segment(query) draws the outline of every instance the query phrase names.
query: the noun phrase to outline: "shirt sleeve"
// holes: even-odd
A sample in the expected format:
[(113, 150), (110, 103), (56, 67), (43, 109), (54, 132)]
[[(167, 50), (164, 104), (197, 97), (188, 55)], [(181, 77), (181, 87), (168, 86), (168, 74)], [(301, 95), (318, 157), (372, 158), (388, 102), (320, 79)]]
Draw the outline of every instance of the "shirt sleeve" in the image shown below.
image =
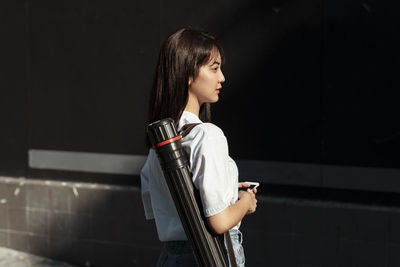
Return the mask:
[(141, 172), (141, 188), (142, 200), (144, 208), (145, 214), (146, 219), (149, 220), (154, 219), (154, 216), (152, 207), (150, 190), (149, 185), (149, 179), (147, 175), (148, 173), (148, 166), (147, 162), (146, 162)]
[(194, 184), (199, 191), (205, 216), (208, 217), (212, 216), (221, 212), (230, 204), (230, 200), (232, 197), (232, 193), (227, 186), (228, 182), (230, 178), (227, 164), (229, 158), (227, 141), (221, 130), (216, 126), (212, 124), (212, 126), (205, 125), (196, 135), (194, 148), (192, 148), (191, 159), (191, 168), (193, 176), (193, 180)]

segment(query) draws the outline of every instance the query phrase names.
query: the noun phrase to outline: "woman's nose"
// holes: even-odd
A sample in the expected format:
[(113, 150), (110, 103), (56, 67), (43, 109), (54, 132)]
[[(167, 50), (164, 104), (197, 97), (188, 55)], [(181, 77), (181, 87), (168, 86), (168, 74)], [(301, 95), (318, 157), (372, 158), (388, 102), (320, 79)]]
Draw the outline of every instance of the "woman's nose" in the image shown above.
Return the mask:
[(225, 78), (221, 70), (219, 80), (220, 84), (221, 83), (225, 82)]

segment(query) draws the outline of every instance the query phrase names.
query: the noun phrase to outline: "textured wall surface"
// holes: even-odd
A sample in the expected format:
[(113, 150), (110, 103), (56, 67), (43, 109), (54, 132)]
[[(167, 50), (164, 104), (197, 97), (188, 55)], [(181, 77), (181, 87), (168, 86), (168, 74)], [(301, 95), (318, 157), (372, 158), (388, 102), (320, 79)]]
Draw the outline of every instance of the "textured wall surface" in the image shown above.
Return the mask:
[(10, 178), (0, 178), (0, 246), (3, 246), (84, 266), (153, 266), (160, 247), (153, 222), (145, 222), (139, 187), (123, 187), (94, 184), (76, 183), (66, 183), (50, 181), (38, 181)]
[[(96, 184), (51, 182), (9, 178), (0, 178), (0, 246), (21, 250), (83, 266), (100, 266), (104, 267), (127, 266), (154, 266), (161, 248), (153, 221), (145, 221), (139, 188)], [(396, 267), (400, 265), (400, 209), (396, 207), (374, 206), (348, 202), (328, 201), (260, 195), (257, 212), (244, 218), (241, 229), (244, 234), (244, 245), (246, 256), (246, 266), (297, 267), (321, 267), (353, 266)]]

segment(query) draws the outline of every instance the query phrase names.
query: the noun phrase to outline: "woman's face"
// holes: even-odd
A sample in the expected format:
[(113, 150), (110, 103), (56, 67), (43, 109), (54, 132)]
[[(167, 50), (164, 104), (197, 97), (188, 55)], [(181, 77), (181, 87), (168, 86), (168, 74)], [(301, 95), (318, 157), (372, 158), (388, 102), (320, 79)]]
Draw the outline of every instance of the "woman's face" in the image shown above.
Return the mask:
[(219, 52), (216, 52), (216, 56), (212, 56), (209, 62), (200, 67), (197, 77), (193, 80), (191, 77), (189, 80), (189, 97), (196, 98), (200, 106), (204, 103), (214, 103), (218, 101), (219, 97), (218, 95), (222, 86), (221, 84), (226, 80), (222, 72), (221, 67), (221, 57)]

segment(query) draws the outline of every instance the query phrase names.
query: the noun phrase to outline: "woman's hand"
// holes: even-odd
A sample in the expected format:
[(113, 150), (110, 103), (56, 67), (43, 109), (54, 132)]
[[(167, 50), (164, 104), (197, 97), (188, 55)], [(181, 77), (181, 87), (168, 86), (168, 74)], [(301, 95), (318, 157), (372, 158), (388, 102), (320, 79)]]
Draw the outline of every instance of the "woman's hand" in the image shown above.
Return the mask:
[(253, 193), (253, 190), (249, 189), (246, 190), (248, 191), (245, 191), (239, 190), (238, 195), (239, 200), (245, 200), (248, 204), (248, 209), (246, 214), (250, 214), (255, 212), (257, 205), (257, 200), (255, 197), (255, 193)]
[(257, 205), (257, 201), (254, 193), (250, 188), (245, 191), (239, 190), (238, 195), (239, 200), (234, 204), (230, 205), (221, 212), (207, 218), (208, 222), (211, 227), (217, 234), (221, 234), (227, 231), (236, 225), (237, 225), (240, 220), (247, 214), (254, 213), (256, 209)]
[[(250, 187), (250, 184), (245, 182), (239, 182), (238, 184), (238, 188), (246, 188)], [(252, 190), (255, 195), (257, 192), (257, 188), (253, 188)]]

